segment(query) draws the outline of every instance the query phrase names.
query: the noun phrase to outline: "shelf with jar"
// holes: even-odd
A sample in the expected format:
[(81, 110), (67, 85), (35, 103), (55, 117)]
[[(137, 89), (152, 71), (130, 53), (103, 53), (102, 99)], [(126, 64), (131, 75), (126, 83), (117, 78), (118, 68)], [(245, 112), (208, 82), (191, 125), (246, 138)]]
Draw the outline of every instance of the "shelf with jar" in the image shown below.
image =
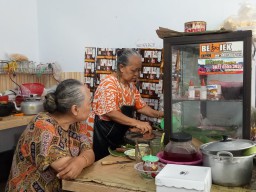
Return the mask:
[(97, 48), (96, 65), (96, 73), (106, 73), (117, 70), (116, 69), (116, 49), (114, 48)]
[(85, 51), (84, 68), (84, 81), (87, 85), (90, 90), (92, 97), (95, 90), (95, 73), (96, 63), (95, 65), (96, 59), (96, 47), (85, 47)]
[(55, 63), (37, 64), (33, 61), (22, 61), (4, 60), (0, 60), (0, 74), (32, 74), (40, 76), (40, 75), (49, 74), (53, 74), (54, 72)]
[[(160, 110), (161, 101), (160, 98), (163, 92), (162, 85), (163, 85), (161, 69), (162, 62), (162, 49), (148, 48), (142, 48), (137, 50), (141, 54), (142, 58), (142, 67), (140, 75), (137, 84), (137, 86), (141, 95), (143, 99), (147, 104), (149, 106), (156, 110)], [(140, 119), (141, 120), (151, 122), (152, 124), (159, 123), (157, 118), (151, 118), (141, 114), (136, 114), (136, 118)]]
[(158, 93), (162, 94), (162, 90), (161, 71), (160, 66), (161, 68), (162, 58), (162, 49), (144, 48), (138, 50), (141, 55), (142, 57), (142, 68), (139, 79), (139, 86), (138, 86), (142, 97), (145, 98), (159, 99)]
[(116, 53), (117, 49), (115, 48), (97, 48), (96, 64), (96, 68), (95, 72), (96, 74), (96, 78), (95, 85), (99, 85), (100, 81), (106, 77), (108, 75), (112, 73), (116, 70)]

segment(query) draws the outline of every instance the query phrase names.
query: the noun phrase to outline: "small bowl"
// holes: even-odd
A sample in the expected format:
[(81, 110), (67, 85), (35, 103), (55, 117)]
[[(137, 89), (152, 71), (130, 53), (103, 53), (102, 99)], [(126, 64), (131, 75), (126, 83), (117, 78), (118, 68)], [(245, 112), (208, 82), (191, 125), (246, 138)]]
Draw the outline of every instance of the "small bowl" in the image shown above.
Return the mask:
[(157, 156), (161, 162), (168, 164), (172, 164), (185, 165), (201, 165), (202, 163), (202, 154), (200, 153), (198, 153), (199, 157), (199, 159), (194, 161), (186, 162), (182, 162), (170, 161), (163, 158), (164, 154), (164, 152), (162, 151), (158, 153)]
[(131, 159), (135, 160), (135, 149), (130, 149), (128, 150), (127, 150), (123, 153)]
[(154, 171), (147, 171), (143, 170), (143, 162), (141, 162), (136, 164), (135, 163), (134, 168), (142, 178), (147, 179), (154, 179), (159, 172), (164, 168), (165, 164), (164, 164), (160, 162), (158, 162), (158, 170)]

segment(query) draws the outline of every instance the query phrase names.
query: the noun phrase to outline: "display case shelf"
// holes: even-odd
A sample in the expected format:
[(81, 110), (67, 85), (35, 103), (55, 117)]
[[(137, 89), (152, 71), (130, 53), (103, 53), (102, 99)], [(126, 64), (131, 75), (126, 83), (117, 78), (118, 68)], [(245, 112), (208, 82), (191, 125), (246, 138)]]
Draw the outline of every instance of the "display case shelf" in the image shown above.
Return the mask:
[[(251, 53), (252, 31), (237, 31), (225, 33), (188, 35), (176, 37), (176, 36), (164, 38), (164, 99), (165, 121), (165, 143), (168, 143), (170, 137), (174, 132), (181, 131), (186, 131), (187, 128), (191, 127), (196, 130), (205, 131), (201, 128), (207, 126), (218, 132), (219, 126), (230, 137), (250, 139), (250, 131), (251, 127), (250, 123), (251, 109)], [(205, 88), (207, 92), (206, 99), (200, 99), (200, 93), (203, 89), (202, 85), (205, 84)], [(189, 94), (195, 95), (191, 99), (187, 99)], [(236, 127), (230, 133), (228, 129)], [(195, 132), (191, 131), (192, 137)]]
[(159, 79), (149, 79), (139, 78), (139, 81), (144, 82), (155, 83), (159, 83)]

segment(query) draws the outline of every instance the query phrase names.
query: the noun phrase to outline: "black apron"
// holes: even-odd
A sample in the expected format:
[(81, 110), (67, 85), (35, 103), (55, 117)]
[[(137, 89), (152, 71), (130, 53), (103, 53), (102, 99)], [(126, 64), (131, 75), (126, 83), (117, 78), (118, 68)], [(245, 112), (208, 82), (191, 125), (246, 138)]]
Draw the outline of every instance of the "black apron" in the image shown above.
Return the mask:
[[(98, 117), (100, 116), (95, 115), (94, 123), (93, 144), (93, 148), (95, 155), (95, 159), (96, 161), (104, 157), (109, 155), (108, 147), (112, 148), (110, 149), (115, 149), (121, 145), (124, 144), (124, 138), (125, 134), (130, 127), (130, 126), (125, 125), (112, 121), (108, 121), (102, 120)], [(135, 112), (135, 107), (133, 106), (129, 106), (125, 105), (120, 108), (122, 113), (127, 116), (131, 118), (133, 118), (134, 110)]]

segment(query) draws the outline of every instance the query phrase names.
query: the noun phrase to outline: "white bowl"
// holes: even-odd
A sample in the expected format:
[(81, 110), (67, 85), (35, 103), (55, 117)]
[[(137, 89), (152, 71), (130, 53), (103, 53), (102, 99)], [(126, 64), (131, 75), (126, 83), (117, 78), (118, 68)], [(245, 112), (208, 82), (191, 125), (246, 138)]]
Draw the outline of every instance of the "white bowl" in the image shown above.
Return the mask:
[(154, 171), (147, 171), (143, 170), (143, 162), (139, 162), (141, 163), (138, 163), (134, 165), (134, 169), (138, 172), (141, 177), (145, 179), (154, 179), (159, 172), (164, 168), (165, 164), (160, 162), (158, 162), (158, 170)]
[(135, 160), (135, 149), (130, 149), (128, 150), (127, 150), (123, 153), (131, 159)]

